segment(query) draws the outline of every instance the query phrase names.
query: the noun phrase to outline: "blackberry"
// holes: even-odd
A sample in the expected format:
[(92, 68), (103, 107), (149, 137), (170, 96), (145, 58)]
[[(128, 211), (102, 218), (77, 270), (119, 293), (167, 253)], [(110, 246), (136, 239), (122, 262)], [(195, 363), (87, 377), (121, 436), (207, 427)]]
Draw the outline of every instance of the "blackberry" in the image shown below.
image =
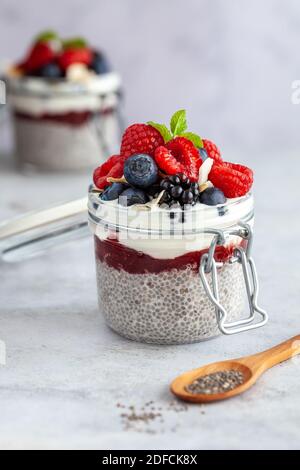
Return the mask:
[(170, 194), (173, 199), (179, 199), (181, 196), (183, 192), (183, 190), (182, 186), (174, 186), (172, 189), (171, 187)]
[(181, 197), (181, 201), (183, 205), (190, 204), (192, 204), (194, 201), (194, 196), (192, 192), (188, 189), (186, 189), (183, 193)]
[(191, 183), (189, 178), (184, 174), (180, 173), (178, 174), (169, 176), (160, 181), (160, 189), (163, 189), (165, 191), (164, 196), (161, 201), (161, 203), (168, 203), (170, 206), (175, 203), (179, 203), (182, 207), (185, 205), (194, 205), (198, 201), (199, 197), (199, 188), (198, 183), (195, 182)]

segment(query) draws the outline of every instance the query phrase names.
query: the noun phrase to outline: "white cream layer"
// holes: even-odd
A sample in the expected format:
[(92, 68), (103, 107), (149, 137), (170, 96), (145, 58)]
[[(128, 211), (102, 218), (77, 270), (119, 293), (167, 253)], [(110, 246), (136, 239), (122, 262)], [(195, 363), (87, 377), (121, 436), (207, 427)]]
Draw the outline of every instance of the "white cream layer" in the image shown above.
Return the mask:
[[(190, 230), (217, 229), (225, 230), (237, 225), (239, 220), (245, 219), (253, 210), (253, 196), (243, 198), (229, 199), (225, 207), (227, 211), (225, 215), (220, 216), (217, 206), (211, 207), (202, 204), (198, 204), (185, 213), (185, 223), (178, 221), (182, 211), (177, 211), (174, 219), (170, 219), (170, 211), (158, 207), (149, 211), (140, 210), (133, 206), (126, 208), (121, 207), (116, 201), (102, 203), (96, 213), (97, 217), (112, 227), (108, 228), (101, 224), (90, 223), (92, 231), (101, 241), (115, 236), (125, 246), (158, 259), (170, 259), (183, 255), (188, 252), (204, 250), (209, 247), (214, 235), (209, 233), (186, 233)], [(241, 238), (237, 236), (229, 236), (225, 245), (240, 243)], [(113, 226), (120, 226), (117, 233)], [(138, 229), (138, 231), (130, 231), (130, 229)], [(123, 229), (128, 226), (129, 230)], [(253, 224), (253, 219), (249, 222)], [(150, 229), (152, 233), (147, 233)], [(160, 234), (155, 232), (160, 230)], [(174, 234), (170, 235), (173, 230)]]
[(117, 102), (117, 97), (115, 93), (120, 89), (121, 81), (120, 76), (115, 73), (110, 73), (99, 76), (95, 75), (91, 77), (83, 83), (68, 82), (67, 80), (51, 83), (49, 81), (38, 78), (24, 78), (12, 79), (8, 77), (9, 87), (8, 100), (14, 110), (37, 117), (46, 114), (64, 114), (69, 112), (96, 111), (115, 106)]

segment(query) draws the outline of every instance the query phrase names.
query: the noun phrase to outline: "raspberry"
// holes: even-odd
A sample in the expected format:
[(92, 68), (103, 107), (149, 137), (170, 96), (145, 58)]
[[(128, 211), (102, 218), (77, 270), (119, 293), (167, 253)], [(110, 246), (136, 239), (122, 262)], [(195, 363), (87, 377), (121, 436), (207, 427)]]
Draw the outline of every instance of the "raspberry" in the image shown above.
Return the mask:
[(55, 54), (50, 45), (44, 42), (41, 42), (34, 45), (25, 61), (21, 65), (22, 69), (27, 73), (32, 72), (50, 63), (54, 58)]
[(120, 178), (123, 176), (124, 164), (125, 158), (118, 155), (113, 155), (104, 163), (95, 169), (93, 176), (93, 180), (96, 187), (100, 189), (104, 189), (108, 184), (107, 177)]
[(247, 194), (251, 188), (253, 183), (253, 173), (251, 169), (245, 166), (237, 164), (225, 162), (220, 163), (215, 163), (212, 168), (209, 174), (209, 179), (217, 188), (221, 189), (226, 197), (231, 198), (239, 197), (243, 196)]
[(178, 173), (184, 173), (184, 169), (182, 163), (179, 162), (168, 149), (164, 146), (159, 146), (155, 151), (155, 155), (154, 157), (157, 164), (160, 169), (164, 171), (167, 175), (174, 175)]
[(202, 162), (198, 151), (191, 141), (183, 137), (176, 137), (169, 142), (164, 146), (158, 147), (155, 152), (155, 159), (158, 165), (166, 174), (171, 175), (178, 173), (182, 173), (188, 177), (192, 183), (198, 180), (199, 168)]
[(134, 154), (140, 153), (144, 153), (149, 155), (153, 157), (156, 148), (164, 144), (163, 138), (157, 130), (151, 126), (146, 124), (133, 124), (126, 129), (123, 135), (121, 145), (121, 155), (128, 157)]
[(79, 48), (68, 48), (64, 51), (62, 53), (58, 58), (58, 62), (62, 70), (66, 70), (69, 66), (75, 63), (85, 64), (85, 65), (89, 66), (91, 63), (93, 58), (93, 54), (91, 50), (89, 48), (85, 47), (81, 47)]
[(211, 141), (209, 140), (203, 139), (203, 145), (205, 150), (206, 150), (208, 157), (213, 159), (213, 160), (217, 162), (223, 162), (220, 151), (216, 145)]

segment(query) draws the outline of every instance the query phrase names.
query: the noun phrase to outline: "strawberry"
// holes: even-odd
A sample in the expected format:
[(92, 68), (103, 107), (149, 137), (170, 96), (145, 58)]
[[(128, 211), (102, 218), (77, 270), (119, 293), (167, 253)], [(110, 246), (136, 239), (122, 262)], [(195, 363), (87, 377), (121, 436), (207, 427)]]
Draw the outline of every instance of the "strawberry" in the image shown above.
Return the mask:
[(107, 180), (108, 177), (119, 178), (123, 176), (125, 157), (118, 155), (112, 155), (107, 161), (95, 169), (93, 176), (93, 180), (96, 187), (100, 189), (103, 189), (110, 184)]
[(246, 195), (250, 190), (252, 186), (253, 182), (253, 173), (251, 169), (245, 166), (237, 164), (226, 162), (220, 162), (222, 163), (215, 162), (209, 174), (209, 179), (217, 188), (221, 189), (226, 197), (231, 198), (240, 197)]
[(38, 42), (33, 46), (24, 62), (21, 65), (22, 70), (24, 70), (27, 74), (35, 71), (44, 66), (48, 64), (55, 58), (55, 54), (53, 50), (50, 45), (46, 42)]
[(149, 125), (145, 124), (133, 124), (126, 129), (123, 135), (121, 145), (121, 149), (120, 153), (127, 157), (137, 153), (144, 153), (149, 155), (153, 157), (156, 148), (164, 144), (164, 140), (160, 133), (156, 129)]
[(211, 141), (206, 139), (203, 139), (202, 142), (203, 142), (203, 146), (204, 148), (207, 153), (208, 157), (213, 159), (213, 160), (217, 162), (223, 162), (219, 148)]
[(92, 63), (93, 55), (92, 50), (87, 47), (67, 47), (58, 57), (58, 62), (62, 70), (66, 70), (69, 66), (75, 63), (79, 63), (84, 64), (88, 66)]
[(182, 173), (189, 177), (191, 182), (195, 182), (198, 180), (199, 170), (202, 162), (197, 149), (192, 142), (184, 137), (176, 137), (163, 146), (158, 147), (155, 152), (155, 159), (160, 169), (170, 176), (178, 173)]

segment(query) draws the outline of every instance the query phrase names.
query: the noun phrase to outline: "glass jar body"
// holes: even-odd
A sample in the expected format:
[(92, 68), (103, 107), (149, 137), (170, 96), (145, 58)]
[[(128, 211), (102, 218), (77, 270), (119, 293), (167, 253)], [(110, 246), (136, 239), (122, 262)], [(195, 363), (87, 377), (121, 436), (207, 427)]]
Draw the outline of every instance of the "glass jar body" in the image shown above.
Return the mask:
[[(94, 234), (99, 307), (109, 327), (121, 335), (133, 340), (157, 344), (181, 344), (207, 340), (220, 334), (217, 312), (207, 294), (199, 274), (199, 268), (202, 257), (207, 254), (214, 238), (213, 230), (220, 230), (220, 225), (216, 224), (208, 229), (205, 222), (202, 228), (212, 232), (204, 234), (197, 224), (198, 232), (192, 237), (183, 233), (176, 241), (172, 232), (162, 238), (146, 239), (142, 228), (136, 232), (133, 240), (123, 228), (99, 224), (90, 219), (90, 225)], [(228, 313), (228, 322), (234, 322), (242, 319), (245, 308), (246, 294), (242, 266), (238, 263), (231, 263), (235, 248), (246, 247), (247, 242), (239, 237), (234, 235), (226, 237), (225, 243), (216, 247), (214, 258), (218, 264), (218, 289), (220, 301)], [(233, 231), (240, 221), (233, 215), (228, 218), (229, 226), (221, 216), (219, 222), (223, 226), (222, 230)], [(253, 224), (252, 201), (248, 201), (242, 214), (247, 223)], [(207, 280), (212, 288), (211, 273), (207, 273)]]
[(108, 154), (116, 149), (120, 137), (119, 102), (119, 87), (113, 87), (111, 91), (102, 94), (89, 90), (82, 90), (73, 86), (60, 88), (46, 87), (40, 89), (32, 88), (30, 80), (29, 85), (8, 87), (8, 100), (12, 113), (12, 121), (14, 130), (16, 158), (19, 165), (49, 171), (74, 171), (94, 168), (107, 158)]

